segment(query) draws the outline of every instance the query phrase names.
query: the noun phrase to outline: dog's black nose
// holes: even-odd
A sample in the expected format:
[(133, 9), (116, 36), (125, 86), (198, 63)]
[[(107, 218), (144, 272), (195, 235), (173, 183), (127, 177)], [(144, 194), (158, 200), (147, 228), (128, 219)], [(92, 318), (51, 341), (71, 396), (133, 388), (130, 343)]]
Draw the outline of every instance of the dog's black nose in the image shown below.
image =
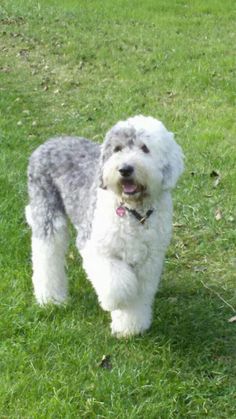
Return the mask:
[(134, 172), (134, 168), (132, 166), (125, 164), (119, 169), (120, 174), (124, 177), (129, 177)]

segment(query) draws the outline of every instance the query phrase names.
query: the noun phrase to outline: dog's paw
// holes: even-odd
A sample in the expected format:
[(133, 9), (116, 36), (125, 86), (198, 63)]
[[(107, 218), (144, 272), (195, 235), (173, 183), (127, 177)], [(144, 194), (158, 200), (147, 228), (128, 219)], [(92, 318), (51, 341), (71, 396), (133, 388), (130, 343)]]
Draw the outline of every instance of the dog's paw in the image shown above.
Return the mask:
[(67, 295), (62, 296), (60, 295), (44, 295), (35, 293), (35, 296), (37, 304), (41, 306), (45, 306), (49, 304), (58, 305), (63, 305), (67, 303)]
[(151, 323), (151, 315), (141, 318), (140, 315), (142, 313), (136, 313), (132, 311), (128, 310), (117, 310), (112, 313), (111, 331), (113, 335), (119, 338), (132, 336), (141, 334), (145, 332), (150, 327)]

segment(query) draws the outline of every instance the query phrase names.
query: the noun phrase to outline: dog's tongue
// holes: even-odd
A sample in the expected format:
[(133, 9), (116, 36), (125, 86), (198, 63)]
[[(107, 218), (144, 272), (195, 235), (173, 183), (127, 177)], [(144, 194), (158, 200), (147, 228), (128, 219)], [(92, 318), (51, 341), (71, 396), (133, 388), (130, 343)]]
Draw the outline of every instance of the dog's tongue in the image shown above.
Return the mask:
[(130, 182), (126, 181), (128, 182), (124, 182), (123, 185), (123, 189), (124, 193), (131, 194), (136, 192), (137, 188), (137, 187), (134, 183)]

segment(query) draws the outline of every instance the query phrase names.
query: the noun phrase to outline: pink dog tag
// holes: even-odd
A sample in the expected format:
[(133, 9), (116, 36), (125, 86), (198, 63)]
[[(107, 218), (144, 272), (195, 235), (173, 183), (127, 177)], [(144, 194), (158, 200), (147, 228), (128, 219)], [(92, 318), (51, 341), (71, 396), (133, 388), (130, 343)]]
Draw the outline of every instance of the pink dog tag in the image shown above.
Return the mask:
[(124, 207), (121, 206), (116, 209), (116, 213), (119, 217), (123, 217), (125, 215), (126, 211)]

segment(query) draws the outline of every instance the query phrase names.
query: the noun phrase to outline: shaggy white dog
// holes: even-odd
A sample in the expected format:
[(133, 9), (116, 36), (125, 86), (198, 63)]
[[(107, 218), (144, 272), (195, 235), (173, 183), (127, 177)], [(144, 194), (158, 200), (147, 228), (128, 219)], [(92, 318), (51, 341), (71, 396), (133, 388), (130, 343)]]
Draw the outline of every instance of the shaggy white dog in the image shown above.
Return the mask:
[(136, 116), (125, 121), (118, 122), (107, 134), (102, 146), (81, 138), (64, 137), (50, 140), (38, 148), (31, 156), (28, 173), (30, 203), (26, 209), (27, 220), (32, 229), (33, 284), (37, 301), (41, 304), (49, 302), (62, 303), (67, 297), (67, 282), (65, 272), (65, 254), (67, 246), (67, 236), (66, 215), (70, 218), (78, 231), (77, 246), (83, 258), (83, 266), (97, 294), (100, 304), (104, 310), (111, 312), (112, 321), (111, 325), (112, 333), (119, 337), (141, 333), (150, 327), (152, 316), (152, 304), (159, 284), (165, 253), (171, 237), (172, 223), (172, 203), (170, 191), (175, 185), (183, 170), (183, 157), (181, 149), (161, 122), (151, 117)]

